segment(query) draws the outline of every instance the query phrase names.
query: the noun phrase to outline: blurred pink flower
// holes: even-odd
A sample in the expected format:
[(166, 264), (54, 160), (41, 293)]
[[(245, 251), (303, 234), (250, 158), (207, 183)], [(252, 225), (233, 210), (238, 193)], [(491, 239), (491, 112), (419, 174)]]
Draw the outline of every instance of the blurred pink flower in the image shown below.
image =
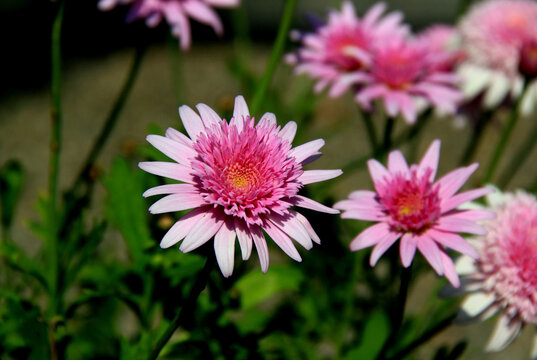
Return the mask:
[(127, 21), (132, 21), (145, 18), (146, 25), (149, 27), (156, 27), (164, 17), (171, 27), (172, 33), (175, 37), (179, 38), (181, 47), (184, 50), (189, 49), (191, 42), (191, 34), (188, 16), (200, 22), (211, 26), (218, 35), (222, 35), (223, 31), (221, 22), (217, 14), (211, 7), (235, 7), (239, 5), (240, 0), (100, 0), (98, 4), (99, 9), (105, 11), (110, 10), (119, 4), (130, 4), (131, 8), (127, 16)]
[(374, 52), (369, 72), (362, 74), (360, 80), (361, 86), (357, 88), (356, 101), (366, 109), (370, 110), (372, 101), (379, 98), (383, 100), (386, 111), (390, 117), (394, 117), (401, 113), (403, 117), (409, 124), (413, 124), (416, 120), (419, 109), (418, 102), (433, 106), (444, 112), (455, 113), (458, 104), (462, 99), (462, 95), (456, 86), (458, 78), (453, 72), (444, 70), (440, 65), (444, 60), (444, 56), (438, 56), (438, 50), (431, 51), (428, 43), (417, 40), (396, 39), (383, 42)]
[(339, 176), (342, 170), (302, 170), (303, 165), (317, 158), (324, 142), (321, 138), (293, 148), (291, 143), (294, 138), (297, 126), (295, 122), (288, 122), (283, 128), (277, 127), (275, 115), (267, 112), (256, 125), (242, 96), (236, 96), (233, 116), (229, 122), (220, 118), (212, 109), (204, 104), (197, 104), (199, 115), (187, 106), (180, 106), (179, 113), (189, 137), (171, 128), (166, 131), (166, 136), (148, 135), (147, 140), (175, 162), (140, 162), (139, 167), (147, 172), (176, 180), (183, 183), (153, 187), (144, 193), (145, 197), (154, 195), (169, 194), (152, 205), (149, 210), (153, 214), (194, 209), (175, 223), (163, 238), (160, 247), (167, 248), (181, 241), (180, 250), (184, 252), (192, 251), (214, 237), (214, 246), (217, 260), (223, 275), (227, 277), (233, 273), (235, 238), (239, 240), (243, 261), (250, 257), (253, 242), (258, 252), (262, 271), (266, 272), (269, 265), (269, 256), (263, 230), (267, 233), (286, 254), (298, 262), (301, 258), (290, 238), (294, 239), (308, 250), (312, 247), (312, 241), (319, 243), (319, 238), (306, 218), (290, 207), (296, 206), (333, 214), (340, 212), (298, 194), (299, 189), (307, 184), (326, 180)]
[[(461, 67), (460, 72), (464, 79), (464, 93), (470, 99), (485, 91), (484, 104), (487, 108), (499, 105), (508, 95), (515, 98), (520, 95), (522, 79), (518, 71), (520, 51), (523, 44), (530, 41), (537, 40), (537, 2), (529, 0), (491, 0), (477, 3), (462, 19), (459, 25), (463, 48), (468, 57), (467, 62)], [(523, 113), (527, 114), (534, 108), (537, 92), (535, 83), (532, 89), (527, 95), (522, 106)]]
[(431, 63), (430, 65), (436, 70), (449, 72), (454, 70), (459, 63), (464, 60), (465, 56), (464, 52), (460, 48), (460, 40), (456, 28), (452, 26), (440, 24), (435, 24), (435, 25), (428, 27), (417, 35), (417, 40), (423, 43), (427, 48), (430, 53), (428, 57)]
[(340, 12), (334, 10), (329, 13), (328, 22), (320, 27), (313, 33), (305, 34), (301, 39), (303, 47), (295, 54), (287, 55), (287, 61), (296, 65), (296, 73), (306, 73), (318, 81), (315, 88), (318, 93), (328, 86), (336, 84), (331, 90), (331, 96), (339, 96), (353, 84), (362, 78), (362, 70), (371, 67), (372, 57), (371, 52), (377, 44), (390, 38), (406, 36), (409, 27), (401, 24), (402, 18), (401, 12), (392, 12), (383, 17), (386, 7), (384, 3), (378, 3), (365, 13), (363, 19), (357, 18), (353, 4), (349, 1), (344, 1)]
[(347, 200), (336, 203), (334, 207), (344, 211), (340, 217), (378, 223), (366, 229), (353, 239), (350, 245), (352, 252), (375, 245), (370, 258), (370, 265), (374, 266), (382, 255), (400, 238), (400, 255), (403, 266), (407, 267), (411, 264), (417, 248), (440, 276), (444, 274), (453, 286), (459, 287), (459, 280), (452, 261), (445, 251), (444, 246), (476, 258), (478, 253), (458, 233), (485, 234), (486, 230), (475, 221), (491, 218), (492, 213), (484, 210), (456, 210), (458, 206), (491, 192), (489, 188), (481, 188), (455, 194), (477, 168), (479, 164), (474, 164), (454, 170), (433, 183), (439, 161), (440, 141), (434, 140), (419, 164), (414, 164), (409, 167), (400, 151), (392, 151), (388, 157), (388, 170), (376, 160), (372, 159), (367, 162), (376, 192), (363, 190), (352, 192)]
[[(502, 350), (514, 340), (525, 325), (537, 326), (537, 200), (533, 195), (521, 191), (514, 193), (488, 195), (487, 199), (496, 214), (496, 218), (485, 222), (484, 226), (488, 231), (487, 236), (473, 240), (479, 256), (479, 260), (463, 257), (459, 258), (456, 263), (457, 272), (461, 275), (463, 284), (458, 292), (466, 292), (470, 293), (461, 305), (459, 320), (463, 321), (479, 319), (484, 320), (499, 312), (501, 313), (495, 329), (486, 347), (487, 351), (493, 352)], [(535, 334), (531, 359), (537, 359), (537, 334)]]

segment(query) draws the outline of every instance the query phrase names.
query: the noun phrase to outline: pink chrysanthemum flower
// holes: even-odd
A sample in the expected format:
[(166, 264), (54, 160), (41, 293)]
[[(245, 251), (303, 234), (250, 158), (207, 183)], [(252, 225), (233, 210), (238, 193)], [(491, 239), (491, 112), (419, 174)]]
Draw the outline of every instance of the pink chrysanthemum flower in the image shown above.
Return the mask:
[(199, 115), (187, 106), (180, 106), (179, 113), (189, 137), (171, 128), (166, 131), (166, 136), (149, 135), (146, 140), (176, 162), (140, 162), (140, 169), (184, 183), (158, 186), (145, 191), (144, 196), (169, 194), (152, 205), (149, 210), (153, 214), (193, 209), (174, 224), (164, 237), (160, 246), (167, 248), (181, 241), (180, 250), (184, 252), (192, 251), (214, 237), (214, 246), (217, 260), (224, 277), (231, 276), (234, 264), (235, 237), (239, 240), (243, 261), (250, 257), (253, 242), (258, 252), (262, 271), (266, 272), (269, 265), (268, 251), (263, 231), (267, 233), (286, 254), (296, 261), (301, 261), (301, 257), (292, 242), (291, 237), (307, 249), (312, 248), (312, 241), (319, 243), (319, 238), (306, 218), (290, 207), (296, 206), (333, 214), (340, 212), (298, 194), (300, 188), (307, 184), (326, 180), (339, 176), (342, 170), (303, 170), (303, 166), (321, 155), (318, 151), (325, 143), (321, 138), (293, 148), (291, 144), (297, 127), (295, 122), (289, 122), (283, 128), (277, 127), (275, 115), (267, 112), (256, 125), (242, 96), (237, 96), (232, 119), (228, 122), (222, 119), (210, 108), (204, 104), (197, 104)]
[(436, 24), (427, 28), (417, 35), (417, 40), (423, 43), (427, 48), (429, 53), (430, 65), (433, 68), (438, 71), (449, 72), (453, 71), (460, 62), (464, 60), (465, 56), (464, 52), (460, 48), (460, 40), (456, 29), (452, 26), (440, 24)]
[[(470, 240), (475, 246), (479, 255), (479, 259), (464, 257), (459, 258), (456, 263), (457, 272), (462, 276), (463, 284), (460, 291), (470, 293), (463, 303), (459, 316), (459, 320), (486, 319), (501, 311), (500, 317), (486, 347), (486, 351), (500, 351), (509, 345), (518, 335), (525, 325), (531, 325), (534, 330), (537, 322), (537, 200), (533, 195), (520, 191), (513, 194), (494, 194), (487, 197), (489, 204), (496, 214), (496, 218), (483, 223), (488, 232), (487, 236)], [(531, 359), (537, 359), (537, 333), (535, 333)]]
[(218, 7), (235, 7), (239, 5), (240, 0), (100, 0), (98, 4), (99, 9), (105, 11), (110, 10), (119, 4), (130, 4), (131, 8), (127, 16), (127, 21), (133, 21), (139, 19), (145, 19), (147, 27), (154, 27), (158, 25), (164, 17), (169, 24), (173, 35), (180, 39), (181, 48), (185, 50), (189, 48), (191, 43), (191, 34), (188, 16), (200, 22), (211, 26), (218, 35), (222, 35), (223, 31), (222, 24), (218, 16), (211, 6)]
[(418, 105), (420, 101), (426, 105), (431, 105), (444, 112), (454, 113), (458, 104), (462, 99), (462, 95), (456, 86), (457, 78), (453, 72), (444, 70), (440, 65), (444, 60), (444, 56), (439, 56), (439, 50), (430, 51), (430, 45), (423, 41), (402, 39), (395, 39), (383, 43), (376, 49), (369, 72), (363, 74), (360, 80), (361, 86), (357, 89), (356, 100), (366, 109), (371, 109), (372, 101), (379, 98), (383, 100), (387, 114), (391, 117), (395, 117), (400, 113), (407, 122), (411, 124), (415, 122), (418, 114)]
[[(467, 98), (472, 98), (485, 91), (484, 106), (493, 107), (499, 104), (509, 95), (516, 98), (520, 95), (522, 79), (518, 71), (518, 66), (521, 48), (524, 43), (537, 40), (537, 2), (529, 0), (492, 0), (481, 2), (475, 5), (461, 21), (459, 25), (463, 48), (468, 56), (468, 61), (461, 67), (459, 72), (464, 79), (463, 89)], [(528, 113), (534, 108), (537, 84), (533, 84), (523, 101), (522, 107), (523, 113)]]
[(459, 280), (452, 261), (446, 252), (444, 246), (476, 258), (478, 253), (458, 233), (485, 234), (486, 230), (475, 222), (479, 220), (490, 218), (492, 213), (484, 210), (456, 210), (460, 205), (489, 193), (491, 189), (481, 188), (455, 194), (477, 168), (478, 164), (456, 169), (434, 182), (439, 159), (440, 141), (434, 140), (419, 164), (414, 164), (409, 167), (400, 151), (392, 151), (388, 157), (388, 169), (374, 159), (368, 160), (368, 166), (376, 192), (363, 190), (352, 192), (347, 200), (336, 203), (334, 207), (344, 211), (341, 216), (345, 218), (379, 222), (360, 233), (350, 244), (351, 250), (356, 251), (375, 245), (370, 258), (370, 263), (372, 267), (387, 250), (400, 238), (400, 255), (403, 266), (408, 267), (411, 263), (417, 248), (440, 276), (444, 274), (453, 286), (459, 287)]
[(402, 18), (401, 12), (393, 12), (382, 17), (386, 7), (384, 3), (379, 3), (374, 6), (364, 15), (363, 19), (357, 18), (353, 4), (349, 1), (344, 1), (340, 12), (334, 10), (329, 13), (327, 24), (321, 26), (313, 33), (305, 34), (301, 40), (304, 47), (295, 54), (287, 55), (287, 61), (296, 65), (296, 73), (306, 73), (318, 81), (315, 87), (316, 92), (320, 92), (328, 86), (332, 86), (330, 93), (334, 96), (339, 96), (353, 84), (362, 78), (362, 70), (370, 67), (372, 60), (371, 52), (376, 45), (390, 38), (406, 36), (409, 27), (401, 24)]

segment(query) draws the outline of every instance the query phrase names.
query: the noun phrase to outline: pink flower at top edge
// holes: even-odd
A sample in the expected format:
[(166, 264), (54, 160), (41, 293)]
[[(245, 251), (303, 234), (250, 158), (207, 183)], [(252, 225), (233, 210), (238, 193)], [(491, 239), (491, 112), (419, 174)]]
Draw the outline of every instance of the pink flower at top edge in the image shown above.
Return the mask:
[(287, 63), (296, 64), (296, 73), (306, 73), (318, 81), (314, 89), (319, 92), (329, 86), (333, 86), (330, 91), (331, 96), (339, 96), (351, 86), (362, 78), (362, 71), (370, 67), (372, 60), (371, 52), (376, 45), (386, 39), (406, 36), (409, 31), (407, 26), (401, 24), (402, 18), (401, 12), (393, 12), (382, 16), (386, 8), (385, 3), (378, 3), (365, 13), (362, 19), (357, 18), (353, 4), (349, 1), (344, 1), (340, 12), (334, 10), (329, 13), (328, 22), (311, 33), (305, 34), (301, 40), (303, 47), (295, 54), (287, 55)]
[(133, 21), (139, 19), (145, 19), (147, 27), (154, 27), (158, 25), (164, 17), (169, 24), (173, 35), (180, 39), (181, 49), (186, 50), (190, 47), (191, 41), (191, 33), (188, 16), (204, 24), (210, 25), (218, 35), (222, 35), (223, 31), (221, 22), (217, 14), (211, 7), (235, 7), (239, 5), (240, 0), (100, 0), (98, 4), (99, 9), (105, 11), (110, 10), (119, 4), (130, 4), (131, 8), (127, 16), (127, 21)]
[(445, 175), (437, 181), (433, 183), (437, 170), (440, 147), (440, 140), (434, 140), (419, 164), (413, 164), (409, 167), (400, 151), (392, 151), (388, 157), (388, 169), (374, 159), (368, 160), (368, 166), (376, 191), (359, 190), (351, 193), (349, 199), (336, 203), (334, 207), (344, 211), (340, 217), (345, 218), (378, 222), (359, 234), (350, 244), (351, 250), (356, 251), (375, 245), (370, 260), (371, 267), (375, 265), (384, 252), (399, 239), (401, 260), (404, 267), (409, 267), (414, 257), (416, 249), (420, 251), (439, 276), (444, 274), (453, 286), (459, 287), (459, 280), (452, 261), (446, 252), (444, 246), (472, 257), (477, 258), (477, 252), (457, 233), (485, 234), (486, 230), (475, 222), (491, 218), (493, 213), (482, 210), (457, 210), (458, 206), (492, 192), (490, 188), (480, 188), (456, 194), (469, 177), (478, 168), (478, 163), (457, 169)]
[(140, 162), (139, 167), (145, 171), (181, 182), (176, 184), (158, 186), (145, 191), (144, 196), (168, 194), (153, 204), (149, 210), (155, 214), (193, 209), (174, 224), (161, 241), (161, 248), (167, 248), (182, 241), (179, 249), (185, 253), (194, 250), (214, 237), (214, 246), (217, 260), (223, 275), (227, 277), (233, 274), (235, 239), (239, 242), (243, 260), (247, 260), (251, 253), (253, 243), (257, 249), (262, 271), (266, 272), (269, 265), (269, 255), (263, 231), (288, 255), (297, 262), (302, 260), (291, 238), (307, 249), (312, 248), (312, 242), (321, 243), (319, 238), (306, 218), (290, 207), (296, 206), (333, 214), (340, 212), (297, 194), (304, 185), (334, 178), (342, 174), (341, 170), (302, 170), (303, 166), (319, 157), (319, 149), (325, 144), (321, 138), (293, 148), (292, 144), (297, 128), (296, 122), (289, 122), (282, 128), (277, 125), (275, 114), (265, 113), (256, 125), (242, 96), (236, 96), (233, 116), (229, 122), (219, 117), (211, 108), (204, 104), (196, 105), (199, 114), (187, 106), (180, 106), (179, 113), (188, 136), (169, 127), (164, 136), (149, 135), (146, 140), (175, 162)]
[(455, 290), (445, 288), (445, 292), (454, 294), (469, 293), (462, 304), (457, 320), (464, 322), (475, 320), (485, 320), (496, 314), (500, 314), (494, 330), (486, 346), (486, 352), (502, 351), (517, 338), (524, 326), (530, 325), (534, 333), (534, 342), (531, 358), (537, 360), (537, 334), (535, 330), (537, 323), (537, 244), (537, 199), (532, 195), (522, 191), (503, 194), (499, 192), (487, 196), (488, 208), (496, 213), (496, 218), (482, 223), (489, 232), (484, 236), (469, 240), (474, 244), (479, 255), (477, 260), (462, 255), (456, 262), (456, 270), (462, 278), (462, 288)]

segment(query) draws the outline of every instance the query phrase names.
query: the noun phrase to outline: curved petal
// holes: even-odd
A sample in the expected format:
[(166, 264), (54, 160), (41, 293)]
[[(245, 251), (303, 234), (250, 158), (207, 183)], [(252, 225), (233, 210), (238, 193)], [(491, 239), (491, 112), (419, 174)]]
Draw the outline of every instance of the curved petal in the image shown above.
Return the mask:
[(460, 281), (454, 265), (452, 259), (444, 252), (446, 251), (441, 251), (440, 254), (442, 259), (442, 263), (444, 271), (444, 274), (453, 287), (458, 288), (460, 285)]
[(430, 176), (430, 181), (433, 181), (436, 175), (438, 165), (440, 149), (441, 142), (437, 139), (438, 140), (434, 140), (423, 157), (418, 167), (417, 173), (419, 177), (423, 176), (428, 169), (431, 171)]
[(252, 238), (251, 233), (245, 223), (237, 218), (234, 219), (235, 232), (236, 230), (238, 240), (240, 245), (242, 257), (243, 260), (247, 260), (250, 257), (252, 249)]
[(224, 223), (224, 217), (214, 210), (213, 210), (204, 214), (203, 218), (198, 221), (187, 235), (180, 246), (180, 250), (185, 253), (192, 251), (205, 243), (212, 238)]
[(165, 155), (171, 159), (181, 164), (186, 165), (190, 165), (190, 158), (195, 157), (197, 153), (190, 147), (166, 137), (157, 135), (149, 135), (145, 138), (148, 142)]
[(339, 169), (335, 170), (307, 170), (302, 173), (296, 180), (299, 181), (304, 185), (328, 180), (340, 176), (343, 172)]
[(487, 344), (484, 351), (491, 352), (497, 352), (502, 350), (506, 348), (518, 335), (522, 327), (522, 321), (518, 319), (509, 318), (508, 314), (505, 313), (500, 316), (492, 335)]
[(409, 267), (412, 262), (416, 249), (417, 245), (418, 237), (410, 233), (406, 233), (408, 234), (403, 235), (400, 241), (400, 255), (401, 261), (404, 267)]
[(300, 163), (301, 162), (310, 156), (316, 153), (319, 149), (325, 145), (324, 139), (318, 139), (305, 143), (290, 150), (289, 156), (295, 158), (296, 162)]
[(400, 236), (400, 233), (390, 232), (374, 247), (370, 257), (370, 265), (375, 266), (378, 261), (383, 254), (387, 251)]
[(258, 226), (254, 225), (249, 228), (250, 232), (256, 248), (258, 255), (262, 272), (265, 273), (267, 272), (269, 265), (269, 254), (267, 245), (266, 240), (262, 232)]
[(464, 184), (468, 179), (473, 172), (477, 169), (479, 165), (475, 162), (474, 164), (454, 170), (445, 175), (436, 182), (435, 185), (439, 186), (439, 194), (438, 194), (440, 198), (446, 198), (450, 197), (458, 191)]
[(160, 243), (160, 247), (164, 249), (173, 246), (184, 238), (201, 218), (205, 215), (210, 208), (204, 207), (193, 210), (179, 219), (167, 232), (164, 236)]
[(387, 237), (390, 232), (389, 226), (385, 223), (379, 223), (369, 227), (364, 230), (359, 234), (351, 241), (350, 246), (351, 251), (356, 251), (375, 245), (384, 238)]
[(205, 104), (201, 103), (200, 103), (196, 105), (196, 107), (200, 114), (202, 120), (206, 128), (208, 129), (214, 125), (219, 125), (222, 121), (222, 120), (218, 114), (210, 107)]
[(146, 197), (157, 195), (168, 194), (192, 194), (200, 192), (192, 185), (190, 184), (165, 184), (167, 185), (162, 185), (151, 188), (145, 191), (141, 196)]
[(222, 35), (223, 31), (222, 24), (216, 12), (209, 6), (203, 2), (195, 0), (188, 0), (183, 2), (183, 7), (188, 15), (194, 19), (204, 24), (211, 26), (214, 30), (217, 35)]
[(149, 212), (153, 214), (159, 214), (168, 212), (172, 212), (186, 210), (201, 206), (206, 204), (204, 199), (198, 193), (190, 194), (174, 194), (168, 195), (157, 201), (149, 208)]
[(293, 121), (289, 121), (281, 130), (279, 134), (279, 135), (282, 139), (287, 141), (291, 144), (296, 134), (297, 128), (297, 123)]
[(190, 107), (184, 105), (179, 108), (179, 114), (185, 128), (191, 139), (195, 141), (200, 133), (204, 132), (205, 128), (201, 119), (199, 115), (194, 112)]
[(300, 195), (297, 195), (289, 199), (289, 202), (294, 205), (297, 206), (317, 211), (322, 212), (333, 214), (338, 214), (340, 210), (333, 209), (317, 202), (313, 200)]
[(467, 242), (464, 238), (457, 234), (449, 232), (444, 232), (433, 229), (430, 229), (427, 233), (433, 240), (442, 245), (452, 249), (470, 257), (476, 260), (479, 256), (477, 252), (468, 241)]
[(406, 175), (404, 176), (408, 176), (409, 172), (409, 169), (406, 161), (401, 151), (395, 150), (397, 151), (392, 151), (388, 156), (388, 169), (390, 173), (395, 174), (400, 173)]
[(422, 254), (437, 273), (439, 275), (443, 275), (443, 267), (441, 255), (441, 251), (436, 243), (429, 237), (425, 235), (419, 237), (417, 244), (417, 248)]
[(237, 127), (239, 131), (243, 131), (242, 130), (244, 123), (250, 116), (249, 110), (245, 100), (243, 96), (239, 95), (235, 99), (233, 115), (233, 119), (232, 119), (236, 124)]
[(270, 222), (267, 221), (263, 226), (263, 229), (276, 244), (290, 257), (296, 261), (301, 262), (302, 260), (297, 250), (288, 236), (276, 226)]
[(217, 261), (218, 264), (224, 277), (228, 277), (232, 274), (234, 265), (235, 236), (236, 236), (235, 232), (231, 226), (226, 222), (220, 229), (216, 234), (214, 240), (214, 248)]
[(163, 162), (159, 162), (155, 161), (153, 162), (142, 162), (138, 163), (139, 168), (145, 171), (155, 175), (161, 176), (180, 181), (192, 184), (194, 184), (194, 180), (191, 174), (192, 169), (183, 165), (177, 163)]

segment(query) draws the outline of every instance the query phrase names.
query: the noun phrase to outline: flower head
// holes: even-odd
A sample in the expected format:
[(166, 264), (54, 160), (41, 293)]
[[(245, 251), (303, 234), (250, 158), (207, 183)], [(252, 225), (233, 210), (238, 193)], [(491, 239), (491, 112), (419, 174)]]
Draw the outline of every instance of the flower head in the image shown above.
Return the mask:
[(213, 110), (204, 104), (197, 104), (198, 114), (187, 106), (179, 107), (179, 113), (189, 137), (171, 128), (166, 131), (166, 136), (148, 135), (147, 140), (175, 162), (143, 162), (138, 165), (145, 171), (182, 182), (178, 184), (157, 186), (146, 191), (143, 196), (169, 194), (152, 205), (149, 210), (152, 214), (194, 209), (176, 222), (162, 239), (161, 248), (167, 248), (181, 241), (180, 249), (184, 252), (192, 251), (214, 237), (214, 247), (219, 266), (224, 276), (230, 276), (233, 270), (235, 238), (238, 238), (244, 261), (250, 257), (253, 242), (258, 252), (263, 273), (267, 271), (269, 262), (267, 246), (262, 230), (266, 232), (286, 254), (298, 261), (302, 261), (290, 238), (294, 239), (308, 250), (312, 247), (312, 241), (319, 243), (319, 238), (306, 218), (290, 207), (296, 206), (334, 214), (339, 212), (298, 194), (299, 190), (306, 184), (327, 180), (339, 176), (342, 170), (303, 170), (303, 165), (320, 156), (318, 151), (325, 143), (320, 139), (292, 148), (291, 144), (297, 128), (296, 123), (290, 121), (282, 128), (277, 125), (275, 115), (267, 112), (256, 125), (242, 96), (235, 98), (235, 106), (233, 116), (229, 122), (220, 118)]
[(448, 25), (437, 24), (427, 28), (417, 35), (417, 40), (423, 43), (427, 48), (429, 52), (430, 65), (436, 69), (434, 70), (448, 72), (453, 71), (460, 62), (464, 60), (465, 54), (460, 48), (460, 40), (456, 28)]
[(331, 96), (339, 96), (350, 86), (361, 79), (361, 71), (371, 67), (373, 47), (389, 38), (405, 36), (408, 32), (408, 27), (401, 24), (402, 14), (398, 12), (394, 12), (382, 17), (386, 7), (384, 3), (379, 3), (371, 8), (361, 19), (356, 16), (353, 4), (349, 1), (345, 1), (342, 6), (341, 12), (331, 11), (326, 24), (318, 27), (314, 33), (305, 34), (301, 39), (303, 46), (296, 54), (292, 54), (287, 57), (288, 62), (297, 64), (296, 69), (297, 73), (306, 73), (318, 81), (316, 85), (316, 91), (321, 91), (328, 86), (332, 86)]
[(190, 47), (191, 39), (191, 34), (188, 16), (200, 22), (211, 26), (218, 35), (222, 35), (223, 31), (221, 22), (218, 16), (211, 6), (220, 7), (235, 7), (239, 5), (240, 0), (100, 0), (98, 6), (102, 11), (110, 10), (119, 4), (131, 4), (130, 10), (127, 16), (127, 21), (133, 21), (139, 19), (145, 19), (147, 27), (156, 27), (164, 17), (171, 27), (173, 35), (180, 39), (181, 48), (185, 50)]
[(444, 246), (475, 258), (478, 254), (458, 233), (484, 234), (486, 230), (475, 221), (490, 218), (491, 212), (479, 210), (457, 210), (458, 206), (489, 193), (491, 189), (481, 188), (455, 194), (477, 168), (476, 164), (454, 170), (434, 182), (439, 159), (440, 141), (434, 140), (419, 164), (414, 164), (409, 167), (400, 151), (393, 151), (388, 155), (388, 169), (374, 159), (368, 161), (368, 166), (376, 191), (359, 190), (350, 194), (349, 199), (336, 203), (334, 207), (344, 211), (341, 216), (345, 218), (379, 222), (360, 233), (351, 243), (350, 248), (355, 251), (375, 245), (369, 262), (373, 267), (385, 251), (400, 238), (400, 255), (403, 266), (408, 267), (411, 263), (417, 248), (439, 275), (445, 275), (455, 288), (460, 284), (452, 261), (445, 251)]
[[(510, 344), (518, 335), (522, 327), (527, 324), (537, 325), (537, 243), (537, 200), (534, 196), (519, 190), (517, 193), (502, 194), (498, 193), (487, 197), (492, 209), (496, 214), (496, 218), (483, 223), (488, 232), (486, 236), (474, 239), (475, 246), (480, 259), (472, 259), (463, 256), (456, 261), (457, 272), (463, 277), (462, 292), (472, 292), (463, 303), (459, 318), (463, 320), (476, 318), (485, 319), (501, 311), (500, 318), (486, 348), (487, 351), (500, 351)], [(537, 335), (535, 335), (535, 347), (531, 358), (537, 358)]]

